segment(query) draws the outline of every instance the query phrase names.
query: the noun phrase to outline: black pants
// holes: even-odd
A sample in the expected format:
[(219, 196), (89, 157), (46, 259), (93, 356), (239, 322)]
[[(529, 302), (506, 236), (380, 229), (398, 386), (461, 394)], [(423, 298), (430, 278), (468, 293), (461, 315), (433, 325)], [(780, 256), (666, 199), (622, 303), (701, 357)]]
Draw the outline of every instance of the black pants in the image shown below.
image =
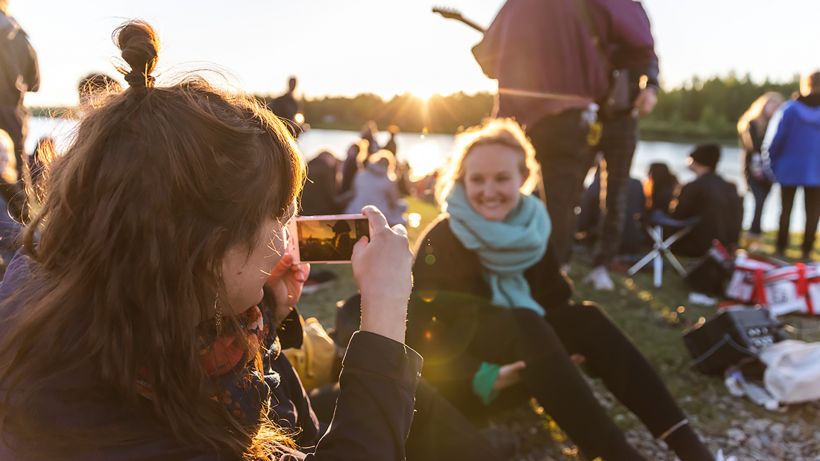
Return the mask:
[[(803, 240), (801, 248), (803, 258), (807, 259), (811, 257), (816, 237), (818, 222), (820, 218), (820, 187), (803, 187), (804, 192), (805, 210), (806, 220)], [(781, 186), (781, 212), (776, 247), (777, 251), (783, 253), (788, 246), (789, 242), (789, 232), (791, 213), (796, 192), (797, 186)]]
[(541, 167), (547, 206), (552, 223), (552, 234), (550, 244), (555, 245), (557, 258), (562, 265), (569, 262), (576, 224), (575, 210), (579, 205), (582, 192), (584, 179), (591, 165), (592, 157), (587, 142), (588, 126), (582, 120), (580, 110), (569, 110), (559, 114), (543, 118), (526, 131), (536, 149), (536, 155)]
[(603, 153), (605, 167), (601, 172), (600, 203), (604, 205), (599, 223), (600, 228), (598, 234), (603, 237), (598, 239), (594, 259), (594, 266), (607, 265), (612, 262), (619, 250), (624, 229), (630, 178), (630, 169), (638, 138), (638, 128), (637, 119), (629, 113), (616, 115), (604, 122), (601, 140), (598, 146), (598, 150)]
[(772, 185), (768, 180), (762, 180), (756, 179), (747, 174), (747, 182), (750, 193), (751, 192), (754, 199), (754, 207), (753, 218), (749, 230), (750, 234), (758, 235), (762, 234), (762, 229), (761, 225), (763, 208), (767, 197), (770, 192)]
[(28, 167), (28, 158), (25, 154), (24, 144), (27, 132), (27, 122), (28, 115), (24, 108), (12, 106), (0, 106), (0, 128), (8, 133), (14, 145), (14, 151), (17, 171), (18, 181), (21, 185), (24, 177), (23, 170)]
[[(652, 367), (638, 350), (597, 306), (589, 303), (550, 310), (545, 319), (528, 309), (488, 309), (481, 311), (474, 342), (469, 347), (469, 353), (484, 361), (501, 364), (524, 360), (527, 364), (522, 383), (504, 390), (486, 410), (492, 413), (535, 397), (539, 403), (589, 459), (600, 456), (608, 460), (628, 460), (643, 459), (626, 441), (621, 431), (610, 419), (568, 356), (577, 353), (583, 355), (591, 372), (602, 379), (608, 389), (645, 424), (656, 438), (685, 417)], [(482, 405), (476, 397), (474, 405)]]

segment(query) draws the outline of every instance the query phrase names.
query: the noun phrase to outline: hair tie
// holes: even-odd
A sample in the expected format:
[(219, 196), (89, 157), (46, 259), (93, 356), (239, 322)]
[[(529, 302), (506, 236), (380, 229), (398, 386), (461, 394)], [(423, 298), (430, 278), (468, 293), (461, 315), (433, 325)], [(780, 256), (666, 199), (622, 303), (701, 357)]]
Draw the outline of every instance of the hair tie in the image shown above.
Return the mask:
[(125, 74), (124, 78), (131, 88), (135, 87), (150, 88), (154, 87), (155, 77), (148, 75), (143, 71), (131, 70), (129, 73)]

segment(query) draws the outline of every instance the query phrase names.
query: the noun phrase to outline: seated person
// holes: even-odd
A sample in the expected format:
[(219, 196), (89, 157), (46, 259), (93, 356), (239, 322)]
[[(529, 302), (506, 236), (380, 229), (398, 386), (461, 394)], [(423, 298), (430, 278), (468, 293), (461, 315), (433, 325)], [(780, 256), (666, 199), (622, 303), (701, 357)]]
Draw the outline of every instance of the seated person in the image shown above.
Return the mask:
[(413, 269), (414, 287), (408, 318), (408, 343), (425, 352), (424, 378), (465, 414), (476, 419), (534, 398), (579, 447), (586, 459), (644, 459), (625, 439), (580, 374), (570, 355), (586, 362), (593, 374), (603, 379), (610, 391), (645, 423), (654, 436), (664, 440), (683, 461), (713, 459), (649, 363), (597, 305), (586, 302), (576, 304), (571, 301), (572, 287), (560, 270), (552, 245), (547, 245), (551, 224), (543, 203), (530, 194), (539, 172), (533, 149), (520, 127), (510, 119), (496, 119), (462, 133), (450, 168), (440, 182), (439, 197), (444, 213), (421, 235)]
[(677, 177), (670, 170), (666, 163), (659, 162), (651, 163), (648, 169), (646, 178), (643, 185), (646, 199), (646, 213), (650, 214), (657, 209), (667, 214), (670, 203), (679, 189), (679, 183)]
[[(24, 233), (24, 246), (10, 262), (0, 295), (0, 460), (101, 461), (150, 460), (187, 461), (248, 460), (403, 460), (422, 359), (404, 344), (407, 301), (410, 295), (412, 257), (404, 228), (390, 229), (379, 211), (369, 209), (370, 239), (358, 241), (351, 266), (362, 294), (361, 330), (352, 337), (344, 363), (332, 426), (308, 455), (297, 453), (290, 436), (265, 417), (270, 393), (262, 375), (263, 314), (258, 308), (268, 276), (286, 249), (284, 224), (292, 217), (305, 172), (300, 153), (283, 124), (251, 99), (224, 92), (193, 76), (171, 86), (155, 86), (153, 75), (160, 43), (150, 25), (134, 20), (120, 27), (115, 36), (128, 70), (129, 88), (106, 99), (78, 122), (76, 141), (46, 169), (44, 201)], [(293, 269), (274, 284), (277, 306), (290, 306), (297, 299), (298, 271)]]
[(307, 164), (307, 177), (300, 202), (302, 208), (301, 215), (308, 216), (339, 214), (344, 203), (337, 190), (336, 183), (338, 161), (331, 151), (323, 150)]
[[(641, 224), (644, 214), (645, 198), (642, 184), (637, 179), (630, 177), (627, 184), (626, 212), (623, 217), (621, 241), (617, 251), (617, 255), (632, 255), (640, 252), (644, 247), (646, 240), (644, 231)], [(595, 245), (600, 237), (600, 229), (603, 203), (600, 197), (601, 180), (600, 175), (600, 163), (592, 182), (583, 193), (581, 200), (581, 211), (578, 221), (578, 231), (577, 235), (581, 238), (583, 243), (591, 246)]]
[(345, 209), (345, 213), (356, 213), (363, 207), (367, 205), (373, 205), (383, 212), (390, 225), (405, 224), (403, 214), (407, 207), (406, 202), (401, 198), (396, 175), (396, 160), (392, 153), (385, 150), (381, 150), (367, 158), (365, 167), (356, 173), (353, 183), (353, 197)]
[[(15, 201), (13, 197), (7, 198), (0, 194), (0, 256), (2, 260), (0, 264), (0, 278), (19, 246), (18, 238), (21, 231), (21, 224), (12, 217), (17, 213), (11, 212), (9, 200)], [(0, 129), (0, 179), (9, 191), (15, 190), (22, 195), (22, 190), (18, 188), (16, 162), (14, 152), (14, 146), (11, 138), (8, 133)]]
[(720, 159), (721, 149), (718, 144), (704, 144), (696, 147), (691, 153), (688, 161), (689, 169), (697, 175), (696, 179), (682, 187), (670, 206), (671, 216), (676, 219), (683, 220), (695, 217), (700, 219), (689, 232), (672, 245), (672, 252), (683, 256), (698, 257), (705, 255), (712, 246), (712, 241), (716, 239), (731, 252), (736, 250), (742, 226), (742, 201), (738, 194), (735, 184), (728, 182), (716, 173), (716, 167)]

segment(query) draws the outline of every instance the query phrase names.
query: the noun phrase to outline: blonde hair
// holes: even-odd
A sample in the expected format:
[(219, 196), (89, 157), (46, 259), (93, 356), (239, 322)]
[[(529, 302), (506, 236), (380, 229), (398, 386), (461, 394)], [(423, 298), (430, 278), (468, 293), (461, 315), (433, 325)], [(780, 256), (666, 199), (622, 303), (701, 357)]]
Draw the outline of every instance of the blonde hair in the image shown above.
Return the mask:
[(820, 91), (820, 70), (815, 70), (805, 75), (801, 80), (801, 94), (805, 96)]
[(16, 158), (14, 152), (14, 144), (11, 138), (7, 132), (1, 129), (0, 130), (0, 155), (6, 155), (6, 164), (4, 169), (0, 173), (0, 177), (8, 183), (12, 184), (17, 182)]
[(751, 145), (751, 139), (745, 139), (749, 136), (748, 132), (750, 123), (757, 120), (763, 121), (767, 124), (770, 118), (764, 111), (765, 107), (772, 101), (777, 101), (780, 105), (784, 100), (783, 96), (779, 93), (773, 91), (769, 91), (758, 97), (750, 106), (740, 118), (737, 125), (737, 130), (744, 145)]
[(486, 119), (482, 124), (471, 127), (456, 136), (456, 147), (447, 165), (442, 169), (436, 189), (435, 195), (439, 205), (443, 206), (454, 184), (463, 180), (465, 174), (464, 167), (464, 161), (476, 146), (498, 144), (520, 151), (522, 157), (520, 166), (524, 181), (519, 191), (525, 194), (530, 194), (534, 189), (540, 176), (540, 167), (535, 156), (535, 149), (518, 123), (510, 118)]
[(374, 165), (379, 163), (384, 162), (387, 169), (387, 177), (393, 181), (397, 180), (396, 179), (396, 161), (395, 157), (392, 152), (382, 149), (371, 155), (367, 160), (367, 165)]

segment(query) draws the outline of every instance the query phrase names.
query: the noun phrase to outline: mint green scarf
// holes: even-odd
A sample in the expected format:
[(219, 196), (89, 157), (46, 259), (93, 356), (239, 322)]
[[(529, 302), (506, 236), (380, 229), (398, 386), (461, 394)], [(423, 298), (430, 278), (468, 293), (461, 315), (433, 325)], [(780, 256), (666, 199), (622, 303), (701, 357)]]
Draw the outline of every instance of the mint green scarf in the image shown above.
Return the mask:
[(542, 315), (545, 311), (532, 297), (528, 283), (524, 276), (524, 271), (542, 259), (546, 251), (547, 243), (551, 230), (551, 223), (547, 212), (542, 202), (535, 197), (522, 194), (519, 204), (510, 213), (503, 222), (486, 220), (471, 207), (465, 193), (463, 185), (456, 183), (446, 200), (446, 211), (450, 214), (449, 226), (461, 243), (468, 249), (478, 254), (492, 291), (492, 303), (499, 306), (529, 308)]

